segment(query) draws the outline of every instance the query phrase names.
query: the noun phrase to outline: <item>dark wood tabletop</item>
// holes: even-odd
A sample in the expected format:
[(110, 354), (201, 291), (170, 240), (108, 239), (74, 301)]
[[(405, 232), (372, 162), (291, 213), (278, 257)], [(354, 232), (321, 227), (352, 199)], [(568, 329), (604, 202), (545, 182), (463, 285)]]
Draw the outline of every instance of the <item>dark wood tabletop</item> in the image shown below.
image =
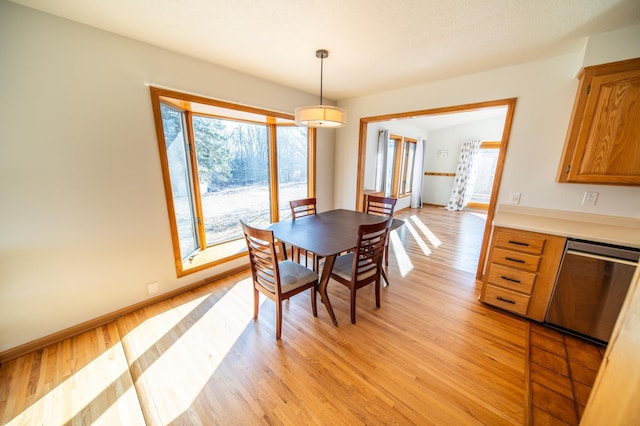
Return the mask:
[(378, 223), (384, 221), (384, 217), (349, 210), (339, 209), (307, 216), (293, 220), (287, 220), (271, 224), (268, 228), (272, 230), (276, 238), (297, 247), (308, 250), (324, 257), (337, 254), (355, 247), (357, 242), (357, 230), (359, 225)]
[[(287, 220), (271, 224), (267, 229), (272, 230), (276, 238), (293, 246), (307, 250), (325, 258), (318, 290), (333, 322), (337, 327), (337, 322), (326, 291), (327, 286), (336, 256), (341, 253), (355, 248), (357, 241), (357, 233), (359, 225), (378, 223), (387, 219), (383, 217), (344, 209), (337, 209), (303, 217), (293, 220)], [(403, 221), (394, 218), (391, 228), (394, 229), (402, 225)]]

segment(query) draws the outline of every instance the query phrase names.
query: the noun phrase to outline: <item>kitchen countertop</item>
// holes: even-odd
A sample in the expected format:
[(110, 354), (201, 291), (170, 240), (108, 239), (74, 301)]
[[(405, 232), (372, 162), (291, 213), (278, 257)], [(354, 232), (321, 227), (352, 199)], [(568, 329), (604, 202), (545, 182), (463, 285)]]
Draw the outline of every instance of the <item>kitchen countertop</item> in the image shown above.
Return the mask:
[(554, 210), (502, 204), (499, 205), (494, 217), (493, 225), (497, 226), (542, 233), (611, 244), (629, 247), (640, 248), (640, 219)]

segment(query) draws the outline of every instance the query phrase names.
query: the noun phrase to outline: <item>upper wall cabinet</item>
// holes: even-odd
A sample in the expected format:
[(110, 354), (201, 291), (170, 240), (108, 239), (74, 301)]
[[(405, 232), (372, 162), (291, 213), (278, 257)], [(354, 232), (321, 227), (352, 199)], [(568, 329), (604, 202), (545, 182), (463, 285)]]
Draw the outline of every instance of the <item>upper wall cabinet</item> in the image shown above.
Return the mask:
[(618, 185), (640, 185), (640, 58), (595, 66), (585, 67), (579, 75), (579, 85), (557, 177), (557, 182), (563, 182)]

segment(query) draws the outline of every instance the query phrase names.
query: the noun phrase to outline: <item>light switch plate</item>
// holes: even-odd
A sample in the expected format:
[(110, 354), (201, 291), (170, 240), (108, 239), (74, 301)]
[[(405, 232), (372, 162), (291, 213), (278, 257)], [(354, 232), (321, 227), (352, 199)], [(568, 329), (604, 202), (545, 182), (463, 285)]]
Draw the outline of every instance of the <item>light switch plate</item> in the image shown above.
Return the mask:
[(584, 206), (595, 206), (597, 201), (598, 196), (599, 192), (585, 192), (583, 197), (582, 204)]

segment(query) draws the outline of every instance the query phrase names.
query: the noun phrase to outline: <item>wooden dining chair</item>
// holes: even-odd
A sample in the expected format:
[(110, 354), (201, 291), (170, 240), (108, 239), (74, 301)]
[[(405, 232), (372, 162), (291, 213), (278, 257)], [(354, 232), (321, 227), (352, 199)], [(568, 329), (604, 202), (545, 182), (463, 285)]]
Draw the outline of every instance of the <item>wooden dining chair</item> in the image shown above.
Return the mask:
[[(316, 198), (305, 198), (307, 199), (292, 200), (289, 202), (291, 211), (292, 220), (315, 214), (317, 213), (316, 204)], [(307, 266), (308, 255), (311, 255), (313, 267), (314, 271), (318, 271), (319, 263), (319, 259), (315, 254), (299, 248), (297, 247), (292, 247), (292, 259), (298, 263), (300, 260), (300, 255), (304, 255), (304, 265)]]
[(307, 199), (292, 200), (289, 202), (292, 216), (293, 221), (298, 218), (314, 214), (316, 214), (316, 198), (305, 198)]
[[(389, 197), (384, 197), (369, 195), (367, 198), (366, 213), (386, 217), (392, 217), (397, 199)], [(387, 240), (384, 252), (384, 266), (388, 268), (389, 245)], [(381, 272), (384, 280), (388, 284), (390, 283), (388, 279), (384, 267)]]
[(313, 315), (317, 317), (316, 291), (318, 284), (318, 277), (317, 273), (291, 260), (278, 261), (273, 231), (255, 228), (248, 225), (241, 220), (250, 260), (253, 283), (254, 305), (254, 320), (258, 319), (259, 301), (259, 292), (275, 302), (276, 306), (276, 340), (281, 339), (282, 319), (282, 301), (306, 290), (311, 289), (311, 303)]
[(364, 224), (359, 226), (357, 244), (355, 250), (339, 257), (335, 261), (331, 274), (332, 278), (350, 289), (350, 299), (351, 323), (356, 324), (356, 290), (372, 283), (375, 283), (375, 295), (376, 307), (380, 308), (380, 287), (382, 264), (382, 259), (388, 235), (389, 228), (393, 219), (389, 218), (385, 221), (374, 224)]

